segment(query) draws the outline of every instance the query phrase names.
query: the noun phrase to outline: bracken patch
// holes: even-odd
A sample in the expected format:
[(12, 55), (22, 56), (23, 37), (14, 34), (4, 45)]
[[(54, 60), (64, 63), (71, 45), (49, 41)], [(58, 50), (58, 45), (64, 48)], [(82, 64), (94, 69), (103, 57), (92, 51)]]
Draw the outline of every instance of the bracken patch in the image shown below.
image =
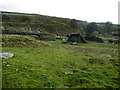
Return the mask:
[(24, 46), (28, 46), (26, 47), (31, 46), (48, 46), (50, 45), (42, 41), (36, 39), (28, 36), (18, 35), (3, 35), (2, 38), (2, 46), (5, 47), (10, 46), (8, 47), (14, 46), (23, 47)]

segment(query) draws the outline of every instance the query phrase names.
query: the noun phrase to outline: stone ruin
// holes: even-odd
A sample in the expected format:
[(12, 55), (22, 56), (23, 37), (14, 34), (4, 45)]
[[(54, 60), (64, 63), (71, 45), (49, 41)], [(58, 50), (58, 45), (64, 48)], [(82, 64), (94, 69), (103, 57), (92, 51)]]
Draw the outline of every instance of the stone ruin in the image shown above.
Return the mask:
[(87, 41), (79, 34), (69, 34), (68, 36), (67, 34), (68, 40), (67, 41), (63, 41), (63, 43), (70, 43), (71, 45), (75, 45), (79, 43), (87, 43)]

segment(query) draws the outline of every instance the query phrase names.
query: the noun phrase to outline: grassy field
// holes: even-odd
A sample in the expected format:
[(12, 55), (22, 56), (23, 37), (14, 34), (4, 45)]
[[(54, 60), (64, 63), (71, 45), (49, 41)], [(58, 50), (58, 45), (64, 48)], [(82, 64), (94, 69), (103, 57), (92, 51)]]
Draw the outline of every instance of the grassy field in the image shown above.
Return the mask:
[(36, 47), (32, 46), (28, 47), (3, 47), (2, 53), (3, 52), (9, 52), (14, 54), (14, 57), (13, 57), (9, 59), (4, 59), (2, 60), (3, 76), (3, 88), (118, 88), (119, 86), (118, 74), (120, 71), (118, 63), (118, 48), (117, 44), (113, 44), (95, 43), (92, 42), (84, 44), (74, 45), (62, 44), (60, 40), (56, 41), (47, 41), (45, 42), (52, 45), (48, 46), (40, 46)]

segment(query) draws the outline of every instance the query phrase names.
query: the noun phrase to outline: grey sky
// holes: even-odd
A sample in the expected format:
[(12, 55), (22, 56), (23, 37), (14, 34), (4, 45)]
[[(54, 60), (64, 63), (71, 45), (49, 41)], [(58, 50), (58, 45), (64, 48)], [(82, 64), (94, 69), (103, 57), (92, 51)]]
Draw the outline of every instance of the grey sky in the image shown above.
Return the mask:
[(54, 16), (75, 19), (91, 22), (105, 22), (109, 21), (116, 24), (118, 23), (118, 1), (120, 0), (1, 0), (0, 3), (0, 11), (20, 12), (25, 13), (34, 13), (44, 15)]

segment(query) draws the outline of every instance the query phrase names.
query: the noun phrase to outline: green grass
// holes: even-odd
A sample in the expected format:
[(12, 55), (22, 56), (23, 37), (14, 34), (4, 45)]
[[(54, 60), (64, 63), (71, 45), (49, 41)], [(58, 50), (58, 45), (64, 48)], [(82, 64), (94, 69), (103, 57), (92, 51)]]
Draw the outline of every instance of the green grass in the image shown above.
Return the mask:
[(3, 52), (7, 52), (14, 53), (14, 57), (13, 57), (9, 59), (4, 59), (2, 60), (3, 72), (3, 88), (117, 88), (119, 87), (118, 74), (120, 71), (118, 67), (118, 49), (117, 51), (118, 46), (116, 45), (111, 44), (95, 43), (92, 42), (90, 43), (75, 45), (62, 44), (60, 40), (56, 40), (58, 41), (47, 41), (45, 42), (51, 44), (50, 46), (32, 47), (3, 47)]

